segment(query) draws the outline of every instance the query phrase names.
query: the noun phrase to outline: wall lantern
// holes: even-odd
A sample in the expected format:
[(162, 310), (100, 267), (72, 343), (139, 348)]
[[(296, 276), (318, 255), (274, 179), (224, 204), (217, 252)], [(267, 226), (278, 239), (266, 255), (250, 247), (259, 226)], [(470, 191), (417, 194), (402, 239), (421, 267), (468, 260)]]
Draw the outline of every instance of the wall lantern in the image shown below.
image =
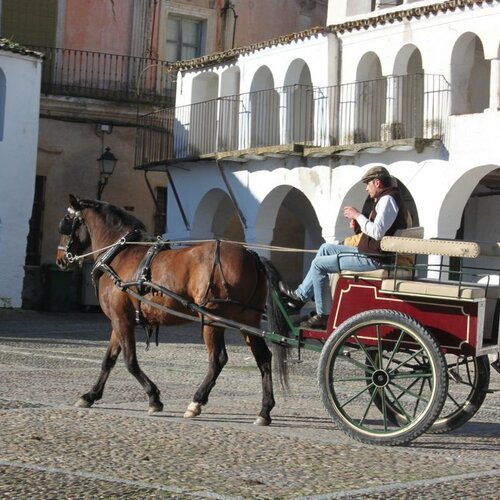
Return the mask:
[(100, 200), (103, 191), (108, 182), (109, 177), (113, 174), (115, 168), (118, 160), (112, 152), (111, 152), (109, 147), (106, 147), (105, 150), (97, 160), (99, 168), (98, 198), (96, 199)]

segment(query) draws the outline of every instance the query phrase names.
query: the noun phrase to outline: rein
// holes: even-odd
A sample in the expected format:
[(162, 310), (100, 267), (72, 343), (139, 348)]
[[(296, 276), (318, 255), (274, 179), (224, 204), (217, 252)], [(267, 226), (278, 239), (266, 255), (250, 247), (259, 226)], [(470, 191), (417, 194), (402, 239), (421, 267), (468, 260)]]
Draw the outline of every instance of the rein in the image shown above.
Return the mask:
[[(172, 246), (185, 246), (194, 245), (202, 243), (221, 241), (238, 244), (248, 249), (265, 250), (286, 252), (307, 253), (317, 253), (318, 249), (302, 249), (290, 247), (286, 247), (267, 245), (254, 243), (252, 244), (248, 244), (237, 241), (229, 240), (203, 239), (197, 240), (168, 240), (168, 244)], [(65, 253), (69, 263), (74, 263), (89, 257), (103, 252), (118, 245), (134, 245), (153, 246), (157, 242), (125, 241), (123, 236), (117, 242), (93, 251), (79, 255), (74, 255), (70, 253)], [(65, 250), (67, 247), (58, 246), (58, 250)], [(164, 240), (156, 240), (160, 242)]]

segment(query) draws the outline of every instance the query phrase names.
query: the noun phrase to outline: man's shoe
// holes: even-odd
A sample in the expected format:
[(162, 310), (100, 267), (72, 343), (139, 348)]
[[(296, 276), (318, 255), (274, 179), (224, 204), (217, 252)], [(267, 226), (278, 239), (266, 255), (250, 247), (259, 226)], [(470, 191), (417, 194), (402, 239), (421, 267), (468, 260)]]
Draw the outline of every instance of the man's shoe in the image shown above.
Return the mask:
[(317, 330), (326, 330), (329, 315), (316, 314), (307, 320), (301, 323), (300, 326), (306, 329)]
[(298, 310), (303, 307), (305, 303), (299, 295), (285, 283), (280, 281), (279, 286), (280, 291), (287, 299), (285, 304), (293, 310)]

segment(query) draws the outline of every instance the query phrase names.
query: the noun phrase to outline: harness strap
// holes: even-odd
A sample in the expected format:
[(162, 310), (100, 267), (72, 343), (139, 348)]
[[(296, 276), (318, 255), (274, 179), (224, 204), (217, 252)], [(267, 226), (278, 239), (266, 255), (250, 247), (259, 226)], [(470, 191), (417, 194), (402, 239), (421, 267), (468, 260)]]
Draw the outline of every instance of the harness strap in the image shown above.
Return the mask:
[[(170, 248), (169, 243), (158, 239), (148, 250), (144, 256), (137, 270), (136, 276), (137, 284), (136, 286), (137, 292), (141, 297), (149, 291), (150, 287), (145, 286), (145, 282), (151, 280), (151, 264), (154, 258), (162, 251)], [(144, 328), (146, 335), (146, 349), (148, 351), (154, 327), (150, 324), (146, 322), (142, 314), (141, 307), (142, 301), (139, 300), (136, 307), (135, 314), (136, 323)], [(159, 325), (156, 325), (155, 332), (155, 344), (158, 346)]]
[[(204, 297), (200, 304), (201, 306), (205, 306), (208, 302), (231, 302), (230, 295), (228, 284), (224, 275), (223, 269), (220, 256), (220, 247), (221, 243), (220, 240), (216, 240), (216, 244), (214, 249), (214, 253), (210, 278)], [(209, 293), (213, 288), (215, 284), (214, 281), (215, 272), (218, 267), (222, 280), (223, 287), (226, 293), (226, 298), (210, 299), (208, 297)]]
[(119, 252), (124, 249), (125, 243), (135, 241), (141, 237), (142, 233), (140, 229), (134, 229), (122, 237), (99, 257), (96, 261), (91, 271), (91, 276), (96, 295), (98, 295), (98, 284), (100, 277), (104, 274), (104, 270), (112, 269), (108, 265)]

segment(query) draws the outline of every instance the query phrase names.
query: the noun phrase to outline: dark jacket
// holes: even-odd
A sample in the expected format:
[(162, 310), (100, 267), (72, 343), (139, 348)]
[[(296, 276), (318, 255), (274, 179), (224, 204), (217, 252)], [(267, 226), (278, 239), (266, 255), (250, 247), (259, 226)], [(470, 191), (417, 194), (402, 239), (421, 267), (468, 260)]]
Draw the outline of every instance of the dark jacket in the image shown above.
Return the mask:
[[(392, 196), (396, 202), (398, 209), (397, 217), (385, 234), (385, 236), (393, 236), (397, 230), (407, 228), (407, 208), (397, 188), (395, 187), (389, 187), (382, 190), (374, 207), (369, 216), (369, 220), (373, 221), (377, 215), (376, 208), (379, 200), (384, 196)], [(361, 253), (382, 257), (390, 255), (387, 253), (382, 251), (380, 247), (380, 241), (374, 239), (363, 233), (358, 248)]]

